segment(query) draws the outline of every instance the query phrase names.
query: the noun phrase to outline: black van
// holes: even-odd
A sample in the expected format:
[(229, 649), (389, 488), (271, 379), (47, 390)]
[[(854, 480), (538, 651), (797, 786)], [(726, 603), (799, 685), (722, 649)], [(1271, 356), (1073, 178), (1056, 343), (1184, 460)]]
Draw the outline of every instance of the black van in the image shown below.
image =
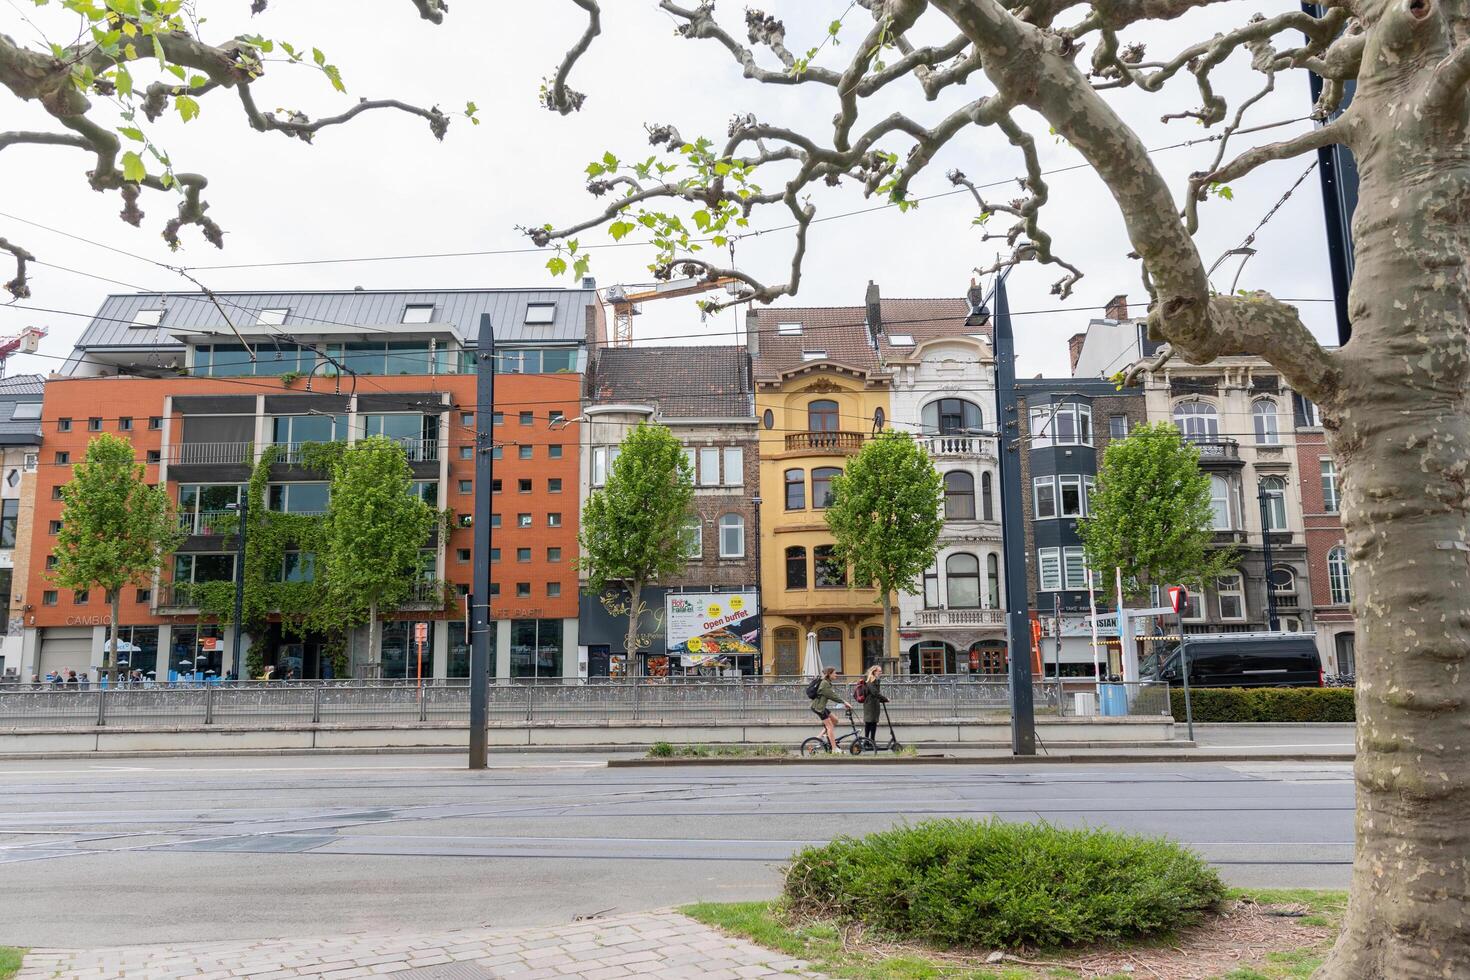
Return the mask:
[[(1321, 687), (1325, 682), (1313, 632), (1265, 633), (1204, 634), (1188, 637), (1187, 650), (1190, 667), (1189, 682), (1191, 687)], [(1178, 686), (1183, 683), (1178, 646), (1140, 666), (1142, 679), (1161, 681)]]

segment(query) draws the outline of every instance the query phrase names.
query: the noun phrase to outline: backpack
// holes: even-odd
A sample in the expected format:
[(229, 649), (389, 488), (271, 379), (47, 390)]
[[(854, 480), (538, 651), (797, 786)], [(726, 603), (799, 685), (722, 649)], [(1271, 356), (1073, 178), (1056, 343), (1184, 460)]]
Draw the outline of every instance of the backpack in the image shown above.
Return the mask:
[(821, 677), (813, 677), (806, 686), (805, 692), (808, 699), (815, 699), (821, 686)]
[(855, 700), (859, 703), (864, 703), (867, 696), (867, 684), (866, 679), (858, 681), (853, 690)]

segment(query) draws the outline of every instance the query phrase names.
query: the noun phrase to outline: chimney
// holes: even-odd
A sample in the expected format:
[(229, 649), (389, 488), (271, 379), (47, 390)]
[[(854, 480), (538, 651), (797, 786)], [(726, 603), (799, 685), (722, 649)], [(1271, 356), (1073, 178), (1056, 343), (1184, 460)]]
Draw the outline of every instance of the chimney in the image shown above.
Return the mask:
[(881, 305), (879, 286), (871, 279), (868, 284), (865, 297), (866, 313), (866, 324), (874, 342), (882, 330)]
[(1071, 372), (1075, 375), (1077, 366), (1087, 335), (1084, 331), (1072, 336), (1068, 342)]
[(1105, 318), (1116, 321), (1124, 321), (1129, 319), (1129, 307), (1127, 294), (1119, 294), (1108, 301), (1105, 310)]
[(990, 312), (985, 303), (985, 292), (983, 288), (976, 280), (972, 279), (966, 295), (969, 306), (969, 315), (977, 324), (988, 322)]
[(754, 308), (748, 308), (746, 316), (746, 346), (751, 357), (759, 356), (760, 351), (759, 328), (758, 316)]

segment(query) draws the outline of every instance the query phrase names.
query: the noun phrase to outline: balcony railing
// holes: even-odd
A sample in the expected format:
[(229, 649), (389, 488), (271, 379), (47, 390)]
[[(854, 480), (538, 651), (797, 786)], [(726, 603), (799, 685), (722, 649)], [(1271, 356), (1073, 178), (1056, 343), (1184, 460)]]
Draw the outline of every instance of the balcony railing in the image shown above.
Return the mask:
[(168, 457), (170, 464), (177, 465), (201, 464), (220, 465), (248, 465), (253, 463), (253, 442), (224, 442), (218, 443), (206, 442), (204, 443), (181, 443), (170, 447)]
[(437, 461), (439, 457), (439, 439), (423, 439), (401, 438), (393, 440), (404, 448), (409, 462), (428, 462)]
[(932, 609), (920, 610), (916, 617), (916, 625), (922, 627), (942, 627), (947, 626), (988, 627), (1005, 628), (1005, 614), (1003, 610), (965, 608), (967, 609)]
[(971, 435), (935, 435), (922, 437), (922, 445), (931, 457), (940, 458), (972, 457), (982, 455), (993, 455), (993, 451), (989, 442), (985, 438)]
[(178, 515), (180, 528), (185, 534), (200, 536), (215, 536), (228, 534), (233, 535), (238, 525), (238, 516), (235, 511), (225, 510), (212, 510), (197, 512), (183, 512)]
[(201, 595), (205, 586), (218, 583), (171, 582), (160, 584), (155, 591), (155, 605), (159, 611), (194, 610), (199, 608)]
[(1202, 461), (1219, 460), (1239, 460), (1238, 441), (1231, 439), (1208, 439), (1197, 437), (1191, 437), (1186, 440), (1196, 447)]
[(854, 453), (860, 451), (864, 440), (864, 433), (840, 431), (808, 431), (789, 434), (785, 437), (786, 450), (791, 451), (819, 451), (837, 453)]

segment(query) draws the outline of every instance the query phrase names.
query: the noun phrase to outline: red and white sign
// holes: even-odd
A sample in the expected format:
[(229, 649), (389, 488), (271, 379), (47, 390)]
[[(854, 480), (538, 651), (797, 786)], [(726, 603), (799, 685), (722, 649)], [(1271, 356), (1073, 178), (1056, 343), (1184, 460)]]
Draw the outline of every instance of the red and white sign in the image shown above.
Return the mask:
[(1188, 605), (1188, 594), (1186, 589), (1181, 586), (1168, 587), (1168, 592), (1171, 605), (1175, 613), (1178, 613)]
[(415, 639), (417, 643), (422, 644), (427, 642), (428, 634), (428, 624), (423, 622), (415, 623)]
[(201, 638), (202, 649), (205, 651), (215, 651), (218, 647), (219, 642), (218, 638), (210, 637)]

